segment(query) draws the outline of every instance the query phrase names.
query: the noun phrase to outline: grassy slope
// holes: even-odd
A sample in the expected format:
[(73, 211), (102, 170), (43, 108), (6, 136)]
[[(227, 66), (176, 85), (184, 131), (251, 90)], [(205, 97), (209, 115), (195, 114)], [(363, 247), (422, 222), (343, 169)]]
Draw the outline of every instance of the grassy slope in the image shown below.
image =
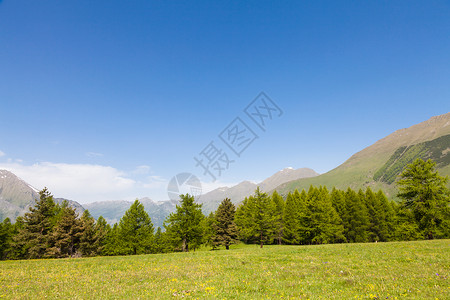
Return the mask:
[(6, 261), (0, 262), (0, 298), (40, 298), (115, 299), (121, 298), (136, 299), (168, 299), (181, 297), (189, 299), (253, 299), (296, 298), (328, 299), (332, 298), (347, 299), (387, 299), (405, 298), (426, 299), (448, 299), (450, 292), (449, 280), (450, 260), (450, 239), (429, 241), (361, 244), (344, 244), (313, 246), (267, 246), (261, 249), (253, 245), (245, 246), (239, 245), (228, 251), (198, 251), (194, 253), (179, 253), (121, 257), (106, 257), (52, 260)]
[[(331, 189), (333, 187), (344, 189), (348, 187), (355, 189), (364, 188), (369, 186), (374, 190), (382, 189), (386, 194), (392, 198), (396, 195), (396, 190), (395, 185), (389, 185), (385, 183), (374, 181), (373, 176), (389, 159), (399, 147), (413, 145), (438, 138), (450, 134), (450, 113), (434, 117), (426, 121), (408, 128), (399, 130), (384, 138), (372, 145), (355, 154), (344, 163), (338, 167), (326, 173), (316, 177), (297, 180), (289, 182), (278, 187), (277, 191), (284, 195), (296, 189), (308, 189), (310, 185), (324, 185)], [(439, 169), (441, 175), (450, 175), (450, 166)]]

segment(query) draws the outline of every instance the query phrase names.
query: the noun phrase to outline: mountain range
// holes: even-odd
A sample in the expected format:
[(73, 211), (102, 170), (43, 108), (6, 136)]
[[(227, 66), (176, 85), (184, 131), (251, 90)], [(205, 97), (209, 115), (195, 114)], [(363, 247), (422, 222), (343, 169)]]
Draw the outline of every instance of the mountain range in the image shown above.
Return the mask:
[[(395, 179), (404, 167), (417, 158), (427, 159), (431, 157), (437, 164), (437, 168), (441, 175), (450, 175), (450, 113), (446, 113), (405, 129), (398, 130), (352, 156), (340, 166), (326, 173), (320, 175), (313, 170), (308, 168), (295, 169), (291, 168), (285, 168), (259, 183), (244, 181), (232, 187), (221, 187), (202, 195), (197, 201), (202, 204), (203, 210), (206, 214), (217, 209), (221, 201), (228, 196), (236, 205), (247, 196), (251, 195), (258, 185), (264, 193), (276, 190), (285, 197), (289, 191), (306, 189), (311, 185), (320, 185), (345, 189), (349, 187), (356, 189), (370, 187), (375, 190), (382, 189), (391, 199), (395, 199), (396, 195)], [(7, 170), (0, 170), (0, 221), (7, 217), (13, 220), (18, 216), (24, 214), (39, 196), (36, 189)], [(110, 223), (118, 222), (125, 212), (131, 205), (132, 201), (111, 201), (97, 202), (80, 205), (77, 201), (66, 200), (81, 213), (87, 208), (96, 219), (101, 215)], [(152, 219), (154, 226), (162, 226), (164, 220), (171, 212), (175, 211), (177, 201), (154, 201), (149, 198), (139, 199)], [(61, 198), (54, 198), (59, 203), (67, 199)]]
[(450, 113), (446, 113), (407, 128), (398, 130), (357, 153), (335, 169), (316, 177), (294, 180), (278, 186), (276, 190), (283, 195), (296, 189), (306, 189), (311, 185), (324, 185), (330, 188), (335, 187), (341, 189), (351, 188), (356, 189), (370, 187), (376, 190), (381, 189), (392, 199), (396, 198), (395, 180), (405, 166), (417, 158), (432, 159), (437, 163), (437, 169), (441, 175), (450, 175)]

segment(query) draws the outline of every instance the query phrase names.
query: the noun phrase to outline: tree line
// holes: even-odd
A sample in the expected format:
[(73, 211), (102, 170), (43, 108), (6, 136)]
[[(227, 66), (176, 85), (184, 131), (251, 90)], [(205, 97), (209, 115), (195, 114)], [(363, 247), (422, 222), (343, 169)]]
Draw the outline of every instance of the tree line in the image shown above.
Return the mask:
[(206, 216), (202, 213), (201, 205), (196, 203), (191, 195), (182, 195), (175, 211), (167, 217), (164, 223), (164, 230), (158, 227), (156, 231), (142, 204), (137, 199), (118, 222), (111, 227), (102, 216), (95, 220), (86, 209), (80, 217), (65, 201), (61, 205), (55, 204), (53, 197), (46, 188), (41, 191), (35, 205), (23, 216), (17, 218), (14, 225), (6, 218), (0, 225), (0, 259), (21, 259), (54, 258), (108, 255), (130, 255), (194, 250), (203, 245), (216, 249), (223, 246), (227, 250), (231, 244), (238, 242), (258, 244), (262, 247), (267, 244), (307, 245), (312, 244), (396, 241), (441, 238), (450, 238), (449, 190), (447, 186), (447, 179), (438, 174), (432, 161), (417, 160), (405, 168), (399, 177), (398, 184), (400, 202), (389, 201), (382, 191), (374, 192), (369, 188), (356, 191), (350, 188), (342, 190), (311, 186), (308, 191), (293, 191), (284, 198), (275, 191), (270, 196), (257, 188), (254, 194), (248, 197), (236, 208), (230, 199), (224, 199), (216, 211)]

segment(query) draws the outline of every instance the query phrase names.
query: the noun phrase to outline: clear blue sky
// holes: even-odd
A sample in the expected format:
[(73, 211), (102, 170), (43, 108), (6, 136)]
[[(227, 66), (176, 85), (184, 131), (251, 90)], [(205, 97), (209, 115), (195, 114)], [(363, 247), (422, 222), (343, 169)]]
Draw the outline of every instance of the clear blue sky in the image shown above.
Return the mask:
[[(0, 0), (0, 168), (10, 169), (39, 189), (46, 185), (57, 195), (83, 202), (148, 196), (159, 201), (167, 198), (165, 191), (168, 180), (178, 172), (193, 172), (209, 187), (247, 180), (261, 180), (285, 167), (310, 167), (321, 173), (331, 170), (355, 153), (394, 131), (450, 111), (450, 1), (82, 1), (38, 1)], [(214, 184), (195, 165), (194, 157), (213, 140), (219, 142), (218, 135), (238, 115), (247, 122), (243, 110), (262, 90), (284, 111), (283, 115), (268, 124), (266, 132), (254, 128), (259, 138), (238, 157)]]

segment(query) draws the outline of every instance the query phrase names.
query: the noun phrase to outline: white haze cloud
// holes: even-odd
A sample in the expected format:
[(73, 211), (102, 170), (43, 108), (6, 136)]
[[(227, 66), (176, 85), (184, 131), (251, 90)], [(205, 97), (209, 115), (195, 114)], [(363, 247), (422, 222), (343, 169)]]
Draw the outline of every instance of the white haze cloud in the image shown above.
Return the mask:
[(40, 190), (46, 186), (54, 196), (77, 201), (80, 203), (87, 203), (96, 201), (119, 200), (131, 200), (147, 196), (155, 200), (164, 200), (168, 199), (166, 192), (167, 180), (157, 176), (144, 176), (138, 180), (132, 177), (133, 175), (148, 172), (149, 167), (140, 166), (130, 172), (125, 172), (109, 166), (90, 164), (75, 164), (44, 162), (37, 163), (30, 165), (26, 165), (22, 163), (9, 161), (5, 163), (0, 163), (0, 169), (5, 169), (10, 171), (37, 189)]
[(0, 157), (7, 155), (2, 151), (0, 149)]

